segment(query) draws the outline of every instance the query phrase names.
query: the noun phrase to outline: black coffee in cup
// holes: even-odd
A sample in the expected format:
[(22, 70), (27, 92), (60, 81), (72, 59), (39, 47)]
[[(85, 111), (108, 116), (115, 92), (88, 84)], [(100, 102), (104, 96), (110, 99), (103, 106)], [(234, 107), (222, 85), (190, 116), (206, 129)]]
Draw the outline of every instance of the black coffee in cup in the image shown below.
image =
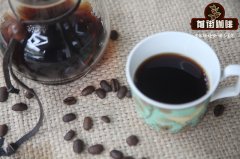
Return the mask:
[(208, 79), (204, 70), (198, 63), (187, 57), (172, 53), (166, 53), (158, 55), (149, 58), (143, 62), (137, 70), (134, 79), (134, 81), (138, 89), (144, 94), (150, 98), (160, 102), (172, 104), (181, 104), (193, 101), (201, 97), (206, 94), (209, 88)]

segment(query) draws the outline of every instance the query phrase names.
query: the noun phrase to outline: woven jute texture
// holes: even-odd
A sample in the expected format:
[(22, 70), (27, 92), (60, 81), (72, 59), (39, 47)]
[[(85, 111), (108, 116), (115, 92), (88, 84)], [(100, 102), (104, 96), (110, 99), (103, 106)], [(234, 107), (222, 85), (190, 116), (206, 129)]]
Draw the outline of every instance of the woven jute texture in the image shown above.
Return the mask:
[[(202, 39), (206, 41), (214, 48), (221, 62), (222, 68), (230, 64), (240, 64), (240, 31), (206, 31), (192, 31), (190, 27), (191, 18), (204, 17), (204, 8), (213, 1), (207, 0), (121, 0), (105, 0), (110, 14), (111, 25), (112, 29), (116, 29), (120, 34), (120, 38), (116, 41), (110, 42), (103, 58), (93, 71), (83, 78), (68, 84), (57, 86), (46, 86), (21, 77), (24, 82), (36, 90), (39, 95), (44, 107), (45, 116), (43, 125), (38, 134), (19, 148), (16, 154), (10, 157), (16, 159), (105, 159), (109, 159), (109, 152), (113, 149), (121, 150), (126, 155), (133, 156), (137, 159), (144, 157), (148, 157), (154, 159), (240, 159), (240, 98), (238, 97), (220, 100), (210, 104), (208, 112), (201, 123), (197, 127), (178, 134), (159, 133), (151, 129), (140, 119), (136, 115), (134, 102), (130, 99), (119, 100), (114, 93), (109, 93), (106, 99), (102, 100), (93, 95), (86, 97), (81, 97), (80, 92), (86, 86), (91, 84), (98, 86), (100, 80), (105, 79), (118, 78), (122, 84), (127, 84), (124, 70), (127, 56), (132, 48), (141, 40), (145, 37), (163, 31), (181, 31), (196, 34), (212, 33), (219, 34), (232, 33), (234, 38), (212, 38), (206, 37)], [(19, 96), (11, 94), (7, 102), (0, 104), (0, 124), (5, 123), (9, 125), (9, 132), (6, 136), (6, 142), (14, 141), (33, 127), (37, 121), (39, 114), (38, 106), (34, 99), (29, 100), (23, 97), (23, 90)], [(70, 128), (77, 132), (77, 138), (84, 140), (86, 147), (95, 144), (104, 144), (105, 150), (103, 154), (96, 156), (89, 155), (86, 150), (80, 155), (75, 154), (72, 150), (72, 141), (68, 142), (64, 141), (63, 137)], [(219, 2), (225, 7), (226, 13), (225, 17), (240, 17), (240, 0), (215, 0), (215, 2)], [(29, 105), (29, 109), (22, 113), (18, 113), (11, 111), (11, 106), (18, 102), (24, 102)], [(141, 141), (137, 147), (128, 147), (125, 141), (128, 136), (133, 134), (137, 135)], [(82, 127), (83, 120), (85, 116), (91, 116), (95, 122), (93, 128), (89, 131), (84, 131)], [(227, 107), (223, 116), (217, 118), (213, 116), (213, 107), (218, 104), (222, 104)], [(63, 123), (62, 118), (63, 114), (73, 112), (77, 114), (77, 119), (69, 124)], [(72, 95), (78, 97), (78, 104), (71, 106), (64, 105), (62, 101), (64, 98)], [(113, 123), (107, 124), (103, 123), (100, 119), (101, 115), (108, 115), (111, 119)], [(222, 83), (223, 86), (234, 84), (235, 79), (231, 79)], [(3, 73), (1, 68), (0, 75), (0, 86), (4, 86)], [(0, 0), (1, 4), (5, 0)]]

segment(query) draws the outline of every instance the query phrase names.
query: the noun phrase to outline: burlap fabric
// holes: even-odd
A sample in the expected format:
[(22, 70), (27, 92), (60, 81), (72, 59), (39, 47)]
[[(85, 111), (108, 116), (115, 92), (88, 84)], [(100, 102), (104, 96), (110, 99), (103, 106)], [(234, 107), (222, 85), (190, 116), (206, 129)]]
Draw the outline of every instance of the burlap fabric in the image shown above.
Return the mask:
[[(205, 33), (234, 33), (234, 38), (204, 38), (216, 51), (223, 67), (233, 63), (240, 63), (240, 31), (234, 31), (192, 31), (190, 27), (190, 20), (194, 17), (204, 17), (203, 12), (206, 5), (213, 1), (207, 0), (202, 1), (196, 0), (186, 0), (182, 1), (176, 0), (106, 0), (110, 15), (112, 28), (118, 30), (121, 35), (119, 41), (111, 42), (102, 60), (93, 71), (83, 78), (65, 85), (55, 86), (48, 86), (39, 84), (21, 77), (21, 79), (36, 90), (42, 100), (45, 114), (44, 123), (39, 132), (36, 136), (22, 146), (12, 158), (17, 159), (73, 159), (77, 158), (86, 159), (105, 159), (110, 158), (109, 155), (110, 150), (115, 149), (121, 150), (127, 155), (133, 156), (138, 159), (142, 157), (148, 157), (152, 159), (170, 159), (168, 158), (190, 159), (194, 158), (203, 159), (240, 159), (240, 96), (233, 98), (221, 100), (210, 104), (208, 113), (197, 127), (179, 134), (158, 133), (146, 126), (142, 120), (138, 118), (134, 108), (134, 104), (132, 100), (128, 99), (119, 100), (114, 93), (108, 94), (107, 98), (102, 100), (93, 95), (86, 97), (81, 97), (80, 92), (84, 87), (90, 84), (97, 86), (102, 79), (118, 78), (122, 84), (126, 84), (125, 72), (124, 71), (127, 56), (136, 43), (145, 37), (152, 34), (163, 31), (182, 31), (194, 34)], [(9, 132), (6, 137), (8, 142), (14, 141), (20, 136), (33, 127), (37, 120), (39, 113), (37, 102), (33, 99), (29, 100), (25, 99), (22, 91), (20, 96), (11, 94), (7, 103), (1, 103), (0, 119), (0, 123), (7, 123), (10, 128)], [(64, 135), (69, 129), (77, 130), (77, 138), (83, 139), (87, 147), (91, 145), (99, 143), (104, 145), (105, 149), (104, 154), (97, 156), (89, 155), (86, 150), (80, 155), (74, 154), (72, 150), (72, 142), (67, 142), (62, 139)], [(216, 0), (225, 7), (226, 13), (226, 17), (240, 17), (240, 0)], [(17, 102), (25, 102), (31, 107), (26, 112), (18, 113), (11, 111), (11, 106)], [(83, 130), (82, 125), (84, 116), (91, 116), (94, 121), (94, 128), (88, 132)], [(128, 147), (125, 140), (130, 134), (136, 134), (140, 139), (140, 144), (135, 147)], [(220, 103), (226, 106), (226, 110), (223, 116), (218, 118), (213, 116), (213, 106)], [(71, 95), (78, 97), (78, 104), (69, 107), (63, 104), (61, 100)], [(77, 120), (69, 124), (63, 123), (62, 118), (63, 114), (73, 112), (77, 114)], [(108, 115), (112, 120), (112, 124), (103, 124), (99, 118), (103, 115)], [(1, 69), (0, 74), (0, 85), (4, 86), (3, 74)], [(234, 79), (223, 82), (223, 85), (228, 85), (234, 83)], [(1, 3), (5, 0), (0, 0), (0, 5)]]

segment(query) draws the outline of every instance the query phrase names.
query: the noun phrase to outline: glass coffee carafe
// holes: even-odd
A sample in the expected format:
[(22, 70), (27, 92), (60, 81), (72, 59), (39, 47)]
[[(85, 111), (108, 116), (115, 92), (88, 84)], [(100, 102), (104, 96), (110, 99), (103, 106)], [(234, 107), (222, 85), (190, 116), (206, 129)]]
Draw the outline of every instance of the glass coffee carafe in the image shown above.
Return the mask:
[(12, 56), (12, 59), (14, 70), (24, 76), (42, 83), (49, 84), (59, 84), (71, 81), (84, 75), (99, 61), (107, 45), (109, 38), (110, 28), (109, 19), (105, 4), (103, 0), (7, 0), (3, 0), (0, 7), (1, 16), (0, 31), (0, 47), (3, 55), (8, 47), (12, 37), (17, 35), (19, 38), (19, 44), (15, 46)]

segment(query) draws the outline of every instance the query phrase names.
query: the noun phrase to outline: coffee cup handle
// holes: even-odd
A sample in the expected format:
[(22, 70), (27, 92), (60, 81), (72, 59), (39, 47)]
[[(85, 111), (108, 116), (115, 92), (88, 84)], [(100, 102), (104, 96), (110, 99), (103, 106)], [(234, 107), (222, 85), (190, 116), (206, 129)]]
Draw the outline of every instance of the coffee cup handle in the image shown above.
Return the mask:
[(222, 80), (226, 79), (228, 77), (234, 76), (238, 76), (238, 79), (236, 84), (235, 85), (223, 88), (218, 88), (214, 94), (211, 99), (211, 101), (214, 101), (218, 99), (222, 99), (222, 98), (238, 96), (240, 93), (240, 65), (230, 65), (226, 67), (223, 71), (221, 79)]

